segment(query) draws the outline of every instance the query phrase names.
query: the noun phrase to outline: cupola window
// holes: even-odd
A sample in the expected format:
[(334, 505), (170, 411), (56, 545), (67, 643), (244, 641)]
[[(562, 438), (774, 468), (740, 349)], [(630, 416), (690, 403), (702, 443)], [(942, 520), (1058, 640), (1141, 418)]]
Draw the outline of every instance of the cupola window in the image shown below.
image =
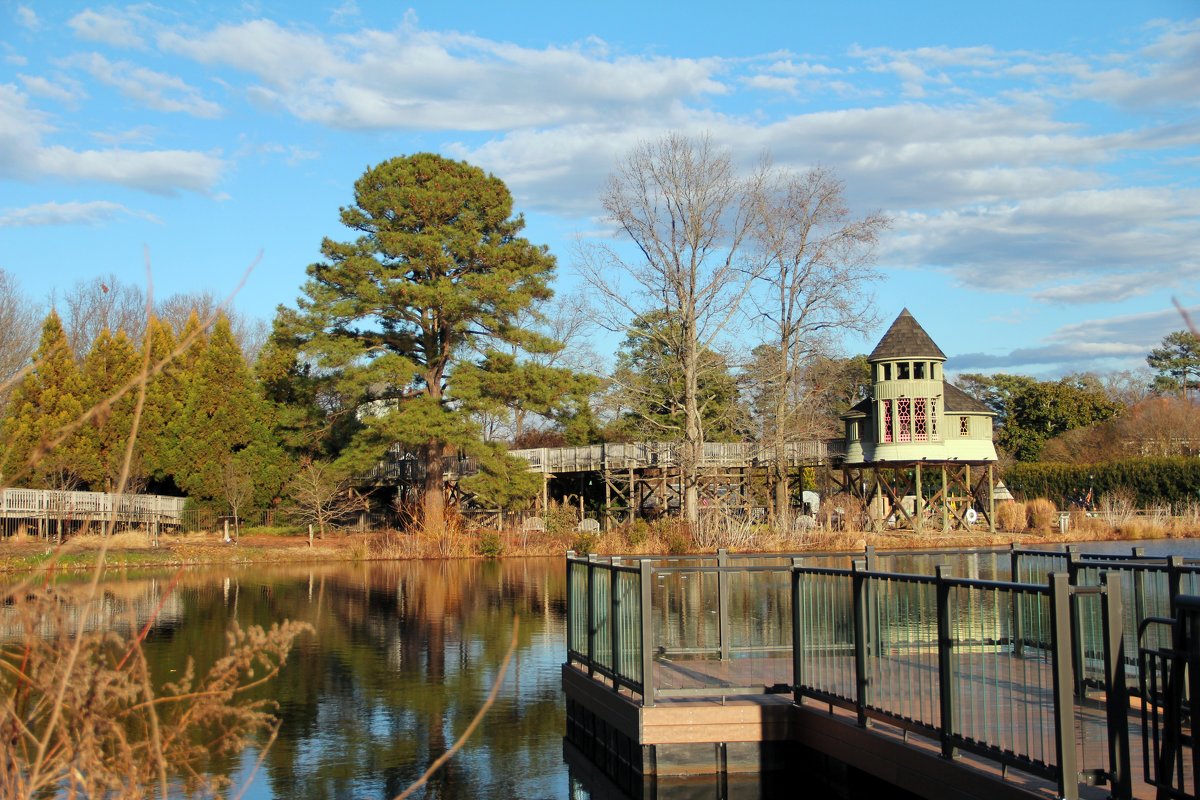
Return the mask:
[(910, 379), (910, 362), (899, 362), (897, 365), (898, 372), (896, 377), (900, 380), (906, 380)]
[(914, 362), (914, 378), (920, 380), (925, 379), (926, 369), (926, 362)]

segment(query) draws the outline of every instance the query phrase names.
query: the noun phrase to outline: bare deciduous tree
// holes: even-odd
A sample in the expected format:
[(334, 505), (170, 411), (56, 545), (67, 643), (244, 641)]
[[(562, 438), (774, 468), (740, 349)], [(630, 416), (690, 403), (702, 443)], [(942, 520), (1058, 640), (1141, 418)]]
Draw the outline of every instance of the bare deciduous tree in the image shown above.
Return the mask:
[(4, 409), (12, 382), (19, 372), (28, 365), (38, 341), (42, 312), (39, 307), (22, 294), (15, 279), (4, 270), (0, 268), (0, 413)]
[(854, 218), (845, 202), (843, 184), (828, 169), (815, 168), (802, 175), (775, 175), (759, 196), (753, 239), (765, 267), (759, 275), (762, 291), (753, 297), (760, 319), (765, 320), (770, 357), (760, 378), (765, 401), (764, 437), (774, 452), (772, 475), (775, 519), (786, 526), (790, 507), (786, 453), (787, 442), (812, 433), (802, 425), (805, 404), (801, 378), (806, 367), (825, 350), (831, 334), (867, 331), (875, 322), (866, 285), (879, 277), (872, 265), (878, 236), (890, 223), (880, 212)]
[(288, 494), (296, 504), (296, 516), (304, 522), (317, 526), (320, 538), (324, 538), (327, 526), (344, 515), (366, 510), (366, 499), (354, 491), (349, 481), (340, 477), (329, 463), (314, 459), (306, 460), (287, 487)]
[(235, 542), (240, 540), (240, 512), (250, 500), (255, 490), (255, 477), (248, 466), (233, 458), (229, 458), (223, 467), (221, 488), (233, 518), (235, 529)]
[(82, 360), (100, 333), (106, 329), (112, 332), (124, 331), (131, 342), (142, 342), (146, 324), (146, 296), (140, 286), (123, 283), (112, 273), (89, 280), (76, 282), (63, 298), (64, 316), (64, 327), (77, 360)]
[(705, 438), (698, 381), (700, 353), (714, 348), (722, 332), (739, 307), (759, 266), (753, 260), (756, 255), (748, 246), (764, 176), (762, 169), (747, 178), (738, 176), (727, 153), (717, 151), (707, 136), (697, 139), (671, 133), (659, 140), (639, 145), (619, 164), (601, 200), (610, 222), (634, 244), (636, 253), (615, 244), (600, 243), (580, 249), (580, 272), (599, 295), (604, 306), (601, 323), (618, 331), (637, 319), (655, 319), (653, 312), (666, 312), (673, 324), (638, 331), (659, 342), (663, 351), (677, 360), (684, 384), (684, 438), (681, 462), (684, 514), (691, 523), (699, 518), (699, 466)]
[(159, 318), (169, 323), (178, 336), (185, 328), (189, 318), (194, 312), (200, 320), (215, 319), (220, 308), (228, 318), (232, 334), (248, 363), (253, 364), (270, 334), (269, 326), (263, 320), (243, 314), (226, 304), (221, 309), (222, 301), (207, 290), (172, 295), (157, 304), (156, 313)]

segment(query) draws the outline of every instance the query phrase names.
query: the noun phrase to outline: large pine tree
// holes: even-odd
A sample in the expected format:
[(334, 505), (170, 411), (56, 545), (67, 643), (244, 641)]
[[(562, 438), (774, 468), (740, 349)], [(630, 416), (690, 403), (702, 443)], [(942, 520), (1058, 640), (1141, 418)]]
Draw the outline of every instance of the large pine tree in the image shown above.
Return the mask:
[(74, 488), (80, 478), (77, 468), (77, 435), (62, 435), (65, 428), (78, 420), (85, 410), (83, 382), (60, 318), (52, 310), (43, 323), (39, 345), (34, 355), (33, 368), (14, 389), (2, 428), (4, 443), (2, 466), (4, 484), (56, 489)]
[(443, 456), (456, 447), (490, 455), (469, 412), (477, 398), (453, 394), (453, 366), (471, 353), (486, 353), (497, 344), (538, 347), (539, 339), (517, 323), (521, 311), (550, 297), (554, 260), (547, 250), (519, 236), (524, 218), (513, 215), (511, 196), (502, 181), (471, 165), (427, 153), (392, 159), (367, 170), (355, 185), (354, 205), (341, 209), (341, 221), (359, 236), (351, 242), (323, 241), (323, 261), (310, 266), (297, 313), (281, 310), (281, 320), (297, 334), (304, 352), (339, 375), (345, 396), (373, 402), (346, 458), (366, 468), (396, 442), (418, 449), (427, 470), (422, 487), (424, 528), (438, 534), (444, 529)]

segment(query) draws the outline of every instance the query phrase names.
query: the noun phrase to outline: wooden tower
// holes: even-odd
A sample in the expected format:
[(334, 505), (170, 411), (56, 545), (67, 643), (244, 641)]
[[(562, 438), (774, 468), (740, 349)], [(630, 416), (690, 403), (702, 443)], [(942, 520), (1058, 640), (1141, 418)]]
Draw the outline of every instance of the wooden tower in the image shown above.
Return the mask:
[(907, 309), (903, 310), (868, 357), (872, 372), (872, 394), (844, 414), (846, 456), (842, 466), (843, 489), (860, 499), (868, 511), (870, 526), (877, 532), (889, 527), (917, 531), (939, 529), (943, 531), (982, 525), (995, 532), (995, 464), (997, 457), (992, 438), (994, 412), (944, 379), (943, 365), (947, 358)]

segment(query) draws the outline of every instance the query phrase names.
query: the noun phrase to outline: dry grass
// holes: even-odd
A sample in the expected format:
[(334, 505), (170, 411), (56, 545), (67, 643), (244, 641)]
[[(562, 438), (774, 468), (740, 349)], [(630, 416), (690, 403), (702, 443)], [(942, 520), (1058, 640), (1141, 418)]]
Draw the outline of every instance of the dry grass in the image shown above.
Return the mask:
[(1025, 531), (1028, 526), (1028, 512), (1025, 504), (1014, 501), (1005, 501), (996, 506), (996, 523), (1001, 530), (1017, 533)]
[(1032, 531), (1045, 534), (1057, 529), (1058, 510), (1054, 503), (1044, 498), (1033, 498), (1026, 502), (1027, 521), (1028, 527)]

